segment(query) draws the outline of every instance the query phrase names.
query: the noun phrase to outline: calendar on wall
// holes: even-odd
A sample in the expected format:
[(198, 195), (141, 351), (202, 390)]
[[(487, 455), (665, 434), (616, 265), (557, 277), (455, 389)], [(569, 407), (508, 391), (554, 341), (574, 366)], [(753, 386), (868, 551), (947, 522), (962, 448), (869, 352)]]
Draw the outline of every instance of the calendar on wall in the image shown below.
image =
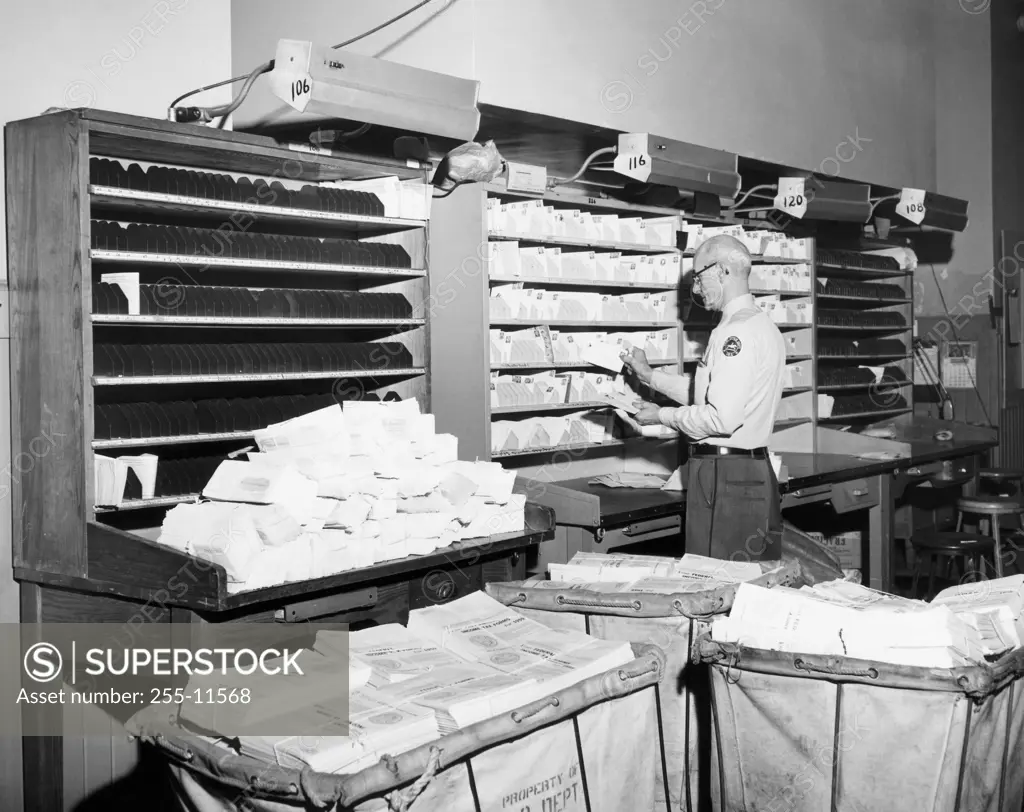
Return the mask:
[(958, 389), (973, 389), (977, 380), (977, 342), (948, 342), (944, 342), (941, 375), (943, 383), (947, 390)]

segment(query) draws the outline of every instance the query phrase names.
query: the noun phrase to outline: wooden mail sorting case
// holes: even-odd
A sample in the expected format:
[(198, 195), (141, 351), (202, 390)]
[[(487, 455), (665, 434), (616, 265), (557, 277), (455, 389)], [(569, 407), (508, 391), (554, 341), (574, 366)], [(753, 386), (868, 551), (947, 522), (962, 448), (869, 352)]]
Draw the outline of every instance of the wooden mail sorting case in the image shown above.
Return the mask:
[[(428, 327), (425, 314), (428, 220), (391, 217), (378, 195), (338, 188), (324, 182), (390, 178), (427, 182), (426, 169), (405, 163), (284, 148), (268, 138), (78, 109), (11, 123), (6, 126), (7, 219), (11, 307), (12, 457), (22, 463), (12, 482), (14, 565), (19, 579), (144, 600), (190, 566), (189, 589), (166, 600), (209, 610), (254, 600), (254, 595), (227, 597), (224, 571), (154, 542), (165, 510), (198, 494), (221, 458), (250, 444), (252, 430), (329, 404), (362, 398), (416, 398), (429, 410)], [(131, 492), (120, 506), (98, 507), (93, 456), (155, 454), (160, 459), (152, 498)], [(294, 584), (265, 591), (278, 596)]]

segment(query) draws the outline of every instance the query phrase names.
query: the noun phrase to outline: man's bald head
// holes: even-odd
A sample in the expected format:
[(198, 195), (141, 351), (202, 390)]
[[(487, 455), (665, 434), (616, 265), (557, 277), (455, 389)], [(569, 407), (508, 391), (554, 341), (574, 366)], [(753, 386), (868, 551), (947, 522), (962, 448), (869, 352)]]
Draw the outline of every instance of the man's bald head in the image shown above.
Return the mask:
[(724, 269), (728, 270), (733, 279), (746, 284), (749, 277), (751, 266), (751, 255), (743, 243), (734, 237), (726, 235), (716, 235), (702, 242), (695, 253), (694, 267), (698, 269), (717, 263)]

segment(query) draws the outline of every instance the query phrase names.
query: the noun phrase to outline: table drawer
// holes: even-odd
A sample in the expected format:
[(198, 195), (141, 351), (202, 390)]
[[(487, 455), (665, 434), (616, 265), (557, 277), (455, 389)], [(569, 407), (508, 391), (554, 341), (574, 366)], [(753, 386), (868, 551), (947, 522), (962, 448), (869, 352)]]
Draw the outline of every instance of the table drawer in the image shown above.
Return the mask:
[(860, 479), (847, 482), (837, 483), (832, 486), (831, 500), (834, 510), (838, 513), (844, 513), (876, 506), (880, 503), (878, 479), (871, 479)]
[(818, 502), (826, 501), (831, 498), (832, 490), (831, 486), (827, 485), (820, 485), (811, 487), (803, 488), (783, 494), (781, 498), (781, 505), (784, 510), (806, 504), (812, 504)]
[(484, 583), (482, 565), (477, 564), (434, 569), (420, 576), (414, 577), (409, 581), (409, 600), (410, 610), (446, 603), (482, 589)]
[(978, 456), (971, 455), (950, 460), (930, 462), (896, 471), (896, 481), (898, 485), (916, 485), (927, 488), (958, 488), (973, 481), (978, 471)]
[(680, 534), (682, 527), (680, 515), (666, 517), (635, 522), (625, 526), (600, 530), (595, 534), (595, 549), (603, 551), (623, 546)]

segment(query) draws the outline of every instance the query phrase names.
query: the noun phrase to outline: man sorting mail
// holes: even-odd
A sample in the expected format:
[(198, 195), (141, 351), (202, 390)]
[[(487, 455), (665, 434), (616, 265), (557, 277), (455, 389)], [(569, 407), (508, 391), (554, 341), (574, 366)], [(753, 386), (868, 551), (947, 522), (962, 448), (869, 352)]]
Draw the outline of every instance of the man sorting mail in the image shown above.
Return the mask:
[[(662, 424), (679, 431), (689, 439), (685, 537), (686, 551), (721, 559), (746, 560), (780, 560), (782, 523), (778, 483), (766, 449), (780, 401), (785, 360), (785, 341), (773, 321), (758, 308), (747, 286), (752, 260), (744, 244), (730, 236), (715, 236), (700, 244), (694, 258), (693, 291), (707, 310), (721, 312), (720, 322), (712, 332), (704, 355), (695, 372), (693, 406), (664, 407), (640, 402), (635, 419), (641, 426)], [(622, 359), (641, 382), (678, 403), (687, 401), (687, 379), (652, 369), (643, 351), (635, 348)]]

